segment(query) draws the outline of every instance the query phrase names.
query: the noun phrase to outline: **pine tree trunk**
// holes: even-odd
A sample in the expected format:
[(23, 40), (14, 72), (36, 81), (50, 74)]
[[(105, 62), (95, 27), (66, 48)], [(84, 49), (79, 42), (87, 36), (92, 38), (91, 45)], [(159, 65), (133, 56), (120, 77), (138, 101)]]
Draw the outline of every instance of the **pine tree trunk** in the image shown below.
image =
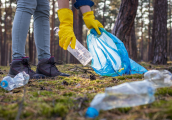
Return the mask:
[(135, 26), (134, 24), (131, 32), (131, 41), (130, 39), (131, 45), (130, 44), (131, 50), (131, 54), (132, 52), (131, 56), (133, 60), (137, 61), (137, 46), (136, 41), (135, 30)]
[(153, 32), (153, 37), (152, 35), (153, 42), (154, 52), (153, 50), (154, 55), (153, 60), (153, 64), (166, 64), (167, 62), (167, 0), (155, 0), (154, 9), (154, 15)]
[(52, 11), (53, 15), (52, 13), (51, 20), (51, 38), (50, 42), (51, 40), (50, 51), (51, 55), (54, 56), (54, 42), (55, 44), (54, 39), (54, 30), (53, 32), (54, 26), (54, 21), (55, 17), (54, 6), (55, 3), (54, 0), (50, 1), (52, 2), (52, 7), (53, 5)]
[(103, 13), (103, 20), (102, 24), (104, 27), (105, 18), (104, 13), (105, 15), (106, 5), (106, 0), (104, 0), (104, 4)]
[(8, 55), (5, 55), (9, 53), (6, 51), (6, 48), (7, 44), (6, 46), (7, 40), (7, 14), (6, 1), (5, 2), (5, 11), (6, 13), (4, 17), (5, 18), (4, 21), (4, 28), (5, 26), (4, 30), (5, 28), (4, 35), (4, 42), (3, 47), (4, 45), (3, 50), (3, 56), (2, 61), (3, 59), (3, 64), (1, 65), (6, 66), (7, 64), (6, 65), (7, 57), (6, 56)]
[[(169, 60), (172, 61), (172, 29), (171, 29), (171, 25), (170, 25), (170, 39), (169, 39)], [(171, 23), (170, 23), (171, 24)]]
[(170, 9), (169, 7), (170, 11), (170, 33), (169, 46), (169, 60), (172, 61), (172, 31), (171, 26), (172, 28), (171, 23), (171, 11), (172, 13), (171, 8), (171, 1), (170, 3), (170, 7), (169, 5)]
[(83, 24), (82, 14), (80, 10), (78, 16), (79, 17), (78, 28), (78, 37), (77, 38), (80, 43), (83, 44), (82, 34)]
[(151, 37), (151, 17), (150, 13), (151, 15), (150, 10), (150, 0), (149, 1), (149, 21), (148, 34), (149, 37), (148, 42), (148, 61), (153, 60), (151, 58), (152, 52), (151, 47), (152, 49), (152, 45), (151, 42), (152, 44)]
[[(74, 32), (77, 40), (78, 35), (77, 37), (77, 35), (78, 31), (77, 33), (78, 29), (78, 25), (77, 27), (78, 23), (78, 15), (77, 10), (74, 6), (74, 4), (76, 1), (77, 0), (72, 0), (72, 4), (73, 18), (73, 24)], [(75, 59), (73, 56), (73, 55), (70, 54), (70, 63), (75, 63), (76, 60)]]
[(12, 31), (12, 16), (13, 18), (12, 11), (12, 5), (11, 7), (12, 2), (11, 4), (12, 1), (10, 0), (10, 32), (9, 37), (10, 35), (9, 40), (10, 38), (9, 49), (10, 50), (9, 54), (10, 52), (9, 57), (9, 63), (13, 62), (12, 61), (12, 47), (11, 49), (12, 45), (12, 33), (11, 35)]
[(142, 18), (143, 12), (143, 0), (141, 0), (141, 15), (142, 13), (141, 18), (141, 41), (140, 45), (141, 43), (140, 48), (141, 52), (140, 50), (141, 54), (140, 52), (141, 56), (141, 62), (143, 59), (143, 16)]
[[(3, 41), (2, 30), (2, 26), (0, 25), (0, 48), (1, 48), (0, 53), (0, 65), (2, 65), (2, 49), (3, 45), (1, 44), (3, 44), (2, 39)], [(2, 21), (1, 17), (0, 18), (0, 23), (1, 25), (2, 23)], [(0, 8), (0, 16), (1, 16), (2, 16), (1, 12), (2, 12)], [(0, 1), (0, 7), (2, 6), (1, 3), (2, 5), (1, 0)]]
[(112, 35), (113, 34), (119, 38), (124, 44), (128, 52), (129, 50), (129, 44), (130, 34), (134, 24), (134, 20), (136, 15), (138, 3), (138, 0), (122, 0), (121, 3), (118, 16), (117, 19), (117, 20), (114, 27), (112, 31)]

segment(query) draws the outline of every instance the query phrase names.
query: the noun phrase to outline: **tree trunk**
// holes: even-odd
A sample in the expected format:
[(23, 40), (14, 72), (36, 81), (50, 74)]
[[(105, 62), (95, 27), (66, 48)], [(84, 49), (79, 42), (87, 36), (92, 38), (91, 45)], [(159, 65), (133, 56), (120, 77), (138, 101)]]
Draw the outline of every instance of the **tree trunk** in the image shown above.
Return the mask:
[(105, 18), (104, 14), (106, 9), (106, 0), (104, 0), (104, 4), (103, 13), (103, 20), (102, 24), (104, 27)]
[(5, 13), (6, 13), (4, 17), (4, 28), (5, 26), (4, 30), (5, 28), (4, 35), (4, 42), (3, 47), (4, 45), (3, 49), (2, 53), (3, 51), (3, 56), (2, 60), (3, 64), (1, 65), (6, 66), (7, 65), (7, 61), (6, 63), (7, 59), (6, 55), (7, 56), (6, 54), (8, 54), (6, 50), (7, 34), (7, 14), (6, 1), (5, 2)]
[(83, 24), (82, 14), (80, 10), (78, 16), (79, 17), (78, 28), (78, 38), (77, 38), (80, 43), (83, 44), (82, 34)]
[(152, 46), (151, 35), (151, 17), (150, 13), (151, 15), (150, 10), (150, 0), (149, 1), (149, 21), (148, 34), (149, 38), (148, 39), (148, 61), (152, 60), (151, 55), (152, 57), (152, 49), (151, 51)]
[(153, 60), (153, 64), (166, 64), (167, 62), (167, 0), (155, 0), (154, 7), (154, 15), (153, 32), (153, 37), (152, 35), (153, 42), (154, 52), (153, 50), (154, 55)]
[(171, 1), (170, 3), (170, 7), (169, 5), (170, 9), (169, 7), (170, 11), (170, 33), (169, 46), (169, 60), (172, 61), (172, 31), (171, 26), (172, 28), (171, 23), (171, 11), (172, 13), (171, 8)]
[[(169, 46), (169, 60), (172, 61), (172, 30), (170, 26), (170, 33)], [(170, 24), (171, 24), (171, 23), (170, 22)]]
[(135, 32), (135, 26), (134, 24), (131, 32), (131, 41), (130, 39), (131, 46), (130, 44), (131, 52), (131, 58), (136, 61), (137, 61), (137, 46)]
[(141, 41), (140, 45), (141, 43), (140, 48), (141, 52), (140, 50), (141, 54), (141, 61), (143, 61), (143, 16), (142, 18), (143, 12), (143, 0), (141, 0), (141, 15), (142, 13), (141, 18)]
[[(76, 38), (78, 38), (77, 34), (78, 36), (78, 16), (77, 9), (75, 9), (74, 4), (76, 1), (77, 0), (72, 0), (72, 4), (73, 18), (73, 27)], [(73, 56), (73, 55), (70, 54), (70, 63), (75, 63), (76, 60), (75, 59)]]
[(11, 35), (12, 31), (12, 16), (13, 18), (12, 11), (12, 5), (11, 7), (12, 1), (10, 0), (10, 32), (9, 37), (10, 35), (9, 39), (10, 39), (9, 47), (10, 51), (9, 58), (9, 63), (13, 62), (12, 61), (12, 33)]
[[(2, 26), (0, 25), (0, 48), (1, 48), (0, 53), (0, 65), (2, 65), (2, 53), (3, 41), (2, 30)], [(2, 15), (1, 12), (2, 12), (0, 8), (0, 14), (0, 16), (3, 16)], [(0, 18), (0, 23), (1, 25), (2, 23), (2, 19)], [(0, 1), (0, 7), (2, 6), (1, 0)]]
[(121, 3), (118, 16), (117, 19), (117, 20), (113, 29), (112, 34), (113, 34), (119, 38), (124, 44), (128, 52), (129, 50), (129, 44), (130, 34), (134, 24), (134, 20), (136, 15), (138, 3), (138, 0), (122, 0)]

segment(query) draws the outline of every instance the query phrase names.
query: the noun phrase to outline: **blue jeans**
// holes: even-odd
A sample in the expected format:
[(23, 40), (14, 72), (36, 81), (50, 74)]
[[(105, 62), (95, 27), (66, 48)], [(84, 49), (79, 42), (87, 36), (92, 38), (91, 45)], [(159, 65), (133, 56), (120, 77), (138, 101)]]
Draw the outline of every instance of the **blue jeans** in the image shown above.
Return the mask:
[(31, 16), (33, 15), (34, 19), (34, 35), (36, 47), (37, 48), (38, 58), (39, 60), (47, 58), (50, 58), (50, 33), (49, 14), (49, 0), (17, 0), (17, 8), (14, 19), (13, 23), (12, 34), (12, 46), (13, 56), (12, 54), (13, 59), (20, 59), (23, 57), (25, 57), (25, 49), (26, 39), (30, 23)]

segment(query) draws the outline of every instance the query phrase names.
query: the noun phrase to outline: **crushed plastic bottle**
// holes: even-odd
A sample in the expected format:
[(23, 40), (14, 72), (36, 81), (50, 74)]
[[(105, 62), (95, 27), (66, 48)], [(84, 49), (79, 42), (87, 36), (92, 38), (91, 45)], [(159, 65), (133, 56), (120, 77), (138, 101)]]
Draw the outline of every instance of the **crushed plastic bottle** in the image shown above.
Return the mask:
[(155, 90), (151, 83), (149, 81), (145, 80), (143, 81), (129, 82), (121, 84), (117, 86), (111, 87), (109, 87), (105, 89), (105, 93), (99, 94), (96, 95), (91, 103), (90, 107), (88, 108), (86, 113), (86, 117), (90, 118), (94, 118), (98, 116), (100, 110), (107, 110), (115, 108), (124, 107), (129, 107), (141, 105), (151, 103), (155, 100), (154, 94)]
[(153, 84), (155, 88), (168, 87), (172, 86), (172, 74), (167, 70), (151, 70), (147, 72), (144, 74), (144, 79), (148, 80), (149, 81)]
[(10, 91), (14, 89), (15, 88), (17, 88), (23, 86), (28, 83), (28, 82), (30, 78), (30, 76), (23, 71), (23, 72), (18, 73), (14, 78), (12, 78), (9, 76), (4, 77), (2, 81), (1, 82), (1, 87), (5, 89), (6, 90)]
[[(79, 60), (81, 64), (85, 66), (86, 65), (92, 60), (92, 57), (89, 51), (77, 40), (76, 41), (75, 49), (72, 49), (70, 46), (70, 44), (67, 49), (75, 58)], [(56, 27), (54, 29), (55, 34), (58, 35), (59, 29), (60, 28)]]

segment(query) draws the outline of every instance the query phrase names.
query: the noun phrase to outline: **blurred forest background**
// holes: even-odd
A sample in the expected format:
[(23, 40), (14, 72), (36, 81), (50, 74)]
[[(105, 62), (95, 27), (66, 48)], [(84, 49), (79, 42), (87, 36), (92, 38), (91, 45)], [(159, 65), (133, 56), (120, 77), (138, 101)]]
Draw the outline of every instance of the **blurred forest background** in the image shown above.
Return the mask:
[[(154, 64), (166, 64), (168, 60), (172, 61), (172, 32), (171, 28), (172, 16), (172, 0), (93, 0), (95, 4), (92, 8), (95, 14), (96, 18), (103, 24), (105, 29), (118, 37), (122, 41), (123, 41), (127, 49), (130, 58), (134, 59), (136, 61), (143, 61), (150, 62)], [(0, 14), (0, 65), (4, 66), (8, 65), (12, 60), (12, 39), (11, 37), (13, 21), (16, 9), (16, 0), (0, 0), (0, 7), (1, 5)], [(50, 26), (51, 34), (50, 39), (51, 49), (51, 53), (56, 59), (57, 63), (79, 63), (68, 51), (64, 51), (59, 45), (58, 37), (54, 35), (53, 27), (59, 26), (59, 22), (57, 12), (58, 9), (57, 0), (50, 0)], [(86, 47), (86, 41), (88, 29), (86, 27), (83, 21), (81, 12), (73, 7), (73, 3), (75, 3), (75, 0), (71, 0), (71, 8), (74, 14), (74, 31), (77, 39)], [(37, 65), (37, 54), (34, 39), (33, 18), (30, 24), (30, 28), (28, 32), (25, 49), (26, 55), (30, 57), (30, 61), (33, 65)]]

